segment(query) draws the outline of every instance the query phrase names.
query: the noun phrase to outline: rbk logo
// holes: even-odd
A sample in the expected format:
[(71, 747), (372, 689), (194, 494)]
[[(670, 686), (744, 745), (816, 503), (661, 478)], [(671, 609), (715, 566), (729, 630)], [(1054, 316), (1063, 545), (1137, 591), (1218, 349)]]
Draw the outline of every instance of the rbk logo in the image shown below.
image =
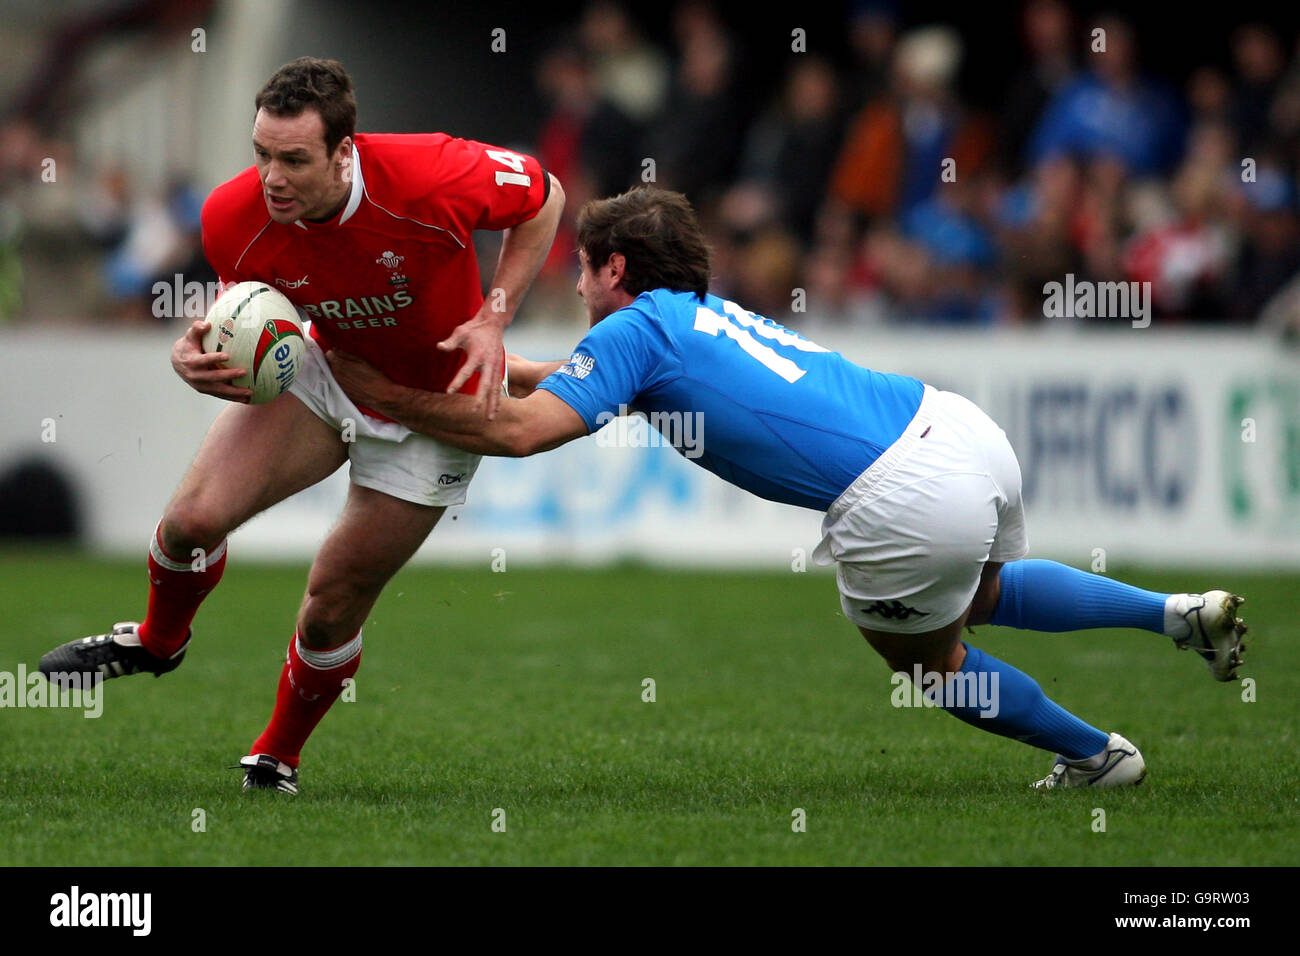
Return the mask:
[(910, 616), (929, 616), (929, 612), (923, 612), (911, 607), (907, 607), (897, 600), (887, 603), (878, 600), (871, 605), (862, 609), (863, 614), (878, 614), (885, 619), (907, 620)]
[(278, 277), (275, 280), (275, 284), (290, 289), (296, 289), (309, 284), (308, 275), (293, 281)]
[(455, 474), (451, 473), (444, 473), (439, 476), (438, 483), (445, 486), (461, 482), (466, 477), (464, 473)]

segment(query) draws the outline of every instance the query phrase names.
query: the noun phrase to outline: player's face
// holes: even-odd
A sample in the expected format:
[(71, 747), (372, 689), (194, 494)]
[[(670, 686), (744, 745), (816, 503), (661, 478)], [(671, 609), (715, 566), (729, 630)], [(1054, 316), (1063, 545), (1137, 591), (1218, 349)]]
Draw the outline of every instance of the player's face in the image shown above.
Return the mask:
[(589, 315), (589, 324), (593, 326), (624, 304), (613, 292), (618, 280), (611, 276), (608, 264), (600, 268), (593, 267), (584, 250), (579, 249), (580, 273), (576, 289), (577, 293), (583, 300)]
[(335, 213), (346, 201), (350, 188), (351, 139), (346, 136), (332, 154), (326, 152), (323, 121), (316, 109), (307, 109), (294, 117), (276, 116), (259, 109), (256, 116), (253, 131), (254, 154), (269, 215), (276, 222), (287, 224), (300, 219), (324, 219)]

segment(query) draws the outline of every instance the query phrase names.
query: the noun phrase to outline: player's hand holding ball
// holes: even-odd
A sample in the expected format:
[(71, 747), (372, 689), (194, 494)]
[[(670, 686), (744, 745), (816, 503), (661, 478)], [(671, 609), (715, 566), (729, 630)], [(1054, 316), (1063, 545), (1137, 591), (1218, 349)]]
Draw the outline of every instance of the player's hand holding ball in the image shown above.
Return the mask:
[(195, 320), (182, 338), (173, 343), (171, 361), (174, 370), (184, 381), (198, 392), (231, 401), (247, 404), (252, 394), (251, 389), (236, 387), (230, 384), (233, 380), (246, 376), (246, 370), (239, 368), (227, 368), (230, 356), (224, 353), (205, 353), (203, 349), (203, 336), (211, 327), (207, 320)]
[(302, 325), (290, 300), (262, 282), (246, 282), (233, 285), (220, 296), (203, 321), (196, 321), (172, 349), (172, 367), (196, 391), (231, 401), (252, 404), (269, 402), (288, 389), (301, 366), (305, 349)]

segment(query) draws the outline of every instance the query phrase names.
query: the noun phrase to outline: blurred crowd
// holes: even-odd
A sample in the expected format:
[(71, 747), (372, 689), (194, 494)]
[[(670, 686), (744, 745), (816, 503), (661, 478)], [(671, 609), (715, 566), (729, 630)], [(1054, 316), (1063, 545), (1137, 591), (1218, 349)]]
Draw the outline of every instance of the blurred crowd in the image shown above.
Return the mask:
[[(177, 274), (187, 283), (217, 280), (201, 249), (200, 212), (205, 195), (185, 177), (177, 176), (159, 193), (136, 188), (122, 168), (79, 169), (73, 150), (58, 136), (45, 135), (31, 122), (13, 120), (0, 126), (0, 322), (21, 316), (45, 319), (92, 315), (99, 319), (131, 323), (168, 321), (170, 313), (155, 314), (155, 283), (174, 285)], [(59, 182), (75, 184), (69, 189), (49, 188)]]
[[(1150, 283), (1152, 319), (1159, 323), (1247, 323), (1300, 329), (1300, 206), (1300, 49), (1267, 23), (1242, 25), (1223, 37), (1222, 61), (1198, 66), (1176, 81), (1142, 70), (1144, 37), (1120, 15), (1081, 20), (1064, 0), (1028, 0), (1002, 28), (1017, 31), (1019, 53), (993, 108), (971, 106), (959, 83), (967, 39), (948, 25), (904, 27), (901, 6), (889, 0), (849, 0), (842, 29), (846, 42), (831, 56), (783, 39), (788, 55), (758, 55), (707, 0), (681, 0), (672, 8), (668, 43), (653, 42), (634, 17), (613, 0), (592, 0), (568, 30), (539, 55), (533, 76), (545, 107), (527, 147), (563, 182), (569, 199), (559, 237), (520, 319), (581, 318), (575, 295), (574, 220), (582, 203), (647, 181), (686, 192), (702, 216), (715, 254), (715, 291), (777, 320), (811, 319), (848, 324), (1045, 324), (1045, 283), (1075, 281)], [(152, 321), (150, 289), (178, 273), (201, 283), (214, 278), (203, 259), (197, 230), (202, 193), (180, 177), (161, 196), (136, 193), (121, 170), (94, 170), (89, 193), (31, 189), (32, 171), (49, 159), (70, 164), (69, 149), (19, 120), (0, 126), (0, 320), (24, 313), (24, 283), (40, 282), (81, 301), (79, 311)], [(45, 222), (72, 222), (90, 269), (63, 268), (70, 238), (40, 234)], [(40, 203), (67, 203), (47, 216)]]
[(1226, 67), (1199, 65), (1182, 86), (1142, 72), (1139, 55), (1143, 38), (1120, 16), (1080, 21), (1063, 0), (1031, 0), (1021, 8), (1019, 70), (1009, 77), (998, 111), (971, 109), (958, 83), (964, 38), (945, 25), (902, 29), (898, 5), (880, 0), (856, 1), (847, 16), (848, 60), (795, 51), (783, 59), (780, 88), (770, 102), (751, 102), (755, 63), (710, 4), (689, 0), (675, 6), (671, 53), (650, 43), (617, 3), (594, 2), (571, 34), (542, 57), (536, 75), (550, 107), (537, 136), (537, 156), (566, 183), (569, 216), (550, 268), (571, 270), (572, 216), (587, 197), (613, 194), (647, 179), (688, 193), (707, 226), (716, 259), (715, 291), (773, 318), (808, 317), (853, 324), (894, 322), (979, 325), (1044, 322), (1044, 284), (1067, 280), (1150, 282), (1151, 317), (1158, 322), (1293, 322), (1300, 311), (1300, 246), (1297, 242), (1297, 167), (1300, 160), (1300, 59), (1267, 24), (1242, 26), (1224, 38)]

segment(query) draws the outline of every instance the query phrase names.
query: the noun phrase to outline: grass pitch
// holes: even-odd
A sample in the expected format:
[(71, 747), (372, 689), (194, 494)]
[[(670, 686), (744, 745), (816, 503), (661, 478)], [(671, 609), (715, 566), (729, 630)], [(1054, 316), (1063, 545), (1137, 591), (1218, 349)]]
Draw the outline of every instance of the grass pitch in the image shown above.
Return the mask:
[[(1300, 772), (1295, 761), (1300, 644), (1291, 639), (1300, 575), (1114, 572), (1118, 578), (1158, 590), (1232, 588), (1245, 595), (1251, 642), (1243, 675), (1256, 678), (1255, 702), (1244, 702), (1241, 684), (1214, 684), (1199, 659), (1146, 632), (1111, 630), (1052, 635), (986, 627), (968, 640), (1031, 674), (1057, 702), (1104, 729), (1121, 731), (1141, 748), (1150, 770), (1146, 784), (1134, 790), (1036, 793), (1027, 786), (1050, 767), (1051, 755), (974, 729), (936, 710), (892, 708), (889, 671), (839, 613), (833, 578), (824, 575), (669, 572), (640, 568), (485, 571), (408, 567), (390, 585), (369, 621), (355, 702), (338, 702), (304, 750), (301, 795), (240, 792), (235, 762), (266, 723), (306, 567), (233, 564), (200, 612), (185, 666), (159, 680), (141, 676), (108, 682), (98, 720), (71, 709), (0, 708), (0, 864), (45, 865), (699, 864), (742, 865), (1293, 865), (1300, 849)], [(64, 552), (0, 550), (0, 599), (7, 621), (0, 671), (32, 670), (47, 648), (142, 614), (146, 592), (143, 562), (106, 562)], [(1097, 807), (1105, 811), (1105, 832), (1094, 831)], [(654, 702), (644, 702), (646, 678), (654, 680)]]

